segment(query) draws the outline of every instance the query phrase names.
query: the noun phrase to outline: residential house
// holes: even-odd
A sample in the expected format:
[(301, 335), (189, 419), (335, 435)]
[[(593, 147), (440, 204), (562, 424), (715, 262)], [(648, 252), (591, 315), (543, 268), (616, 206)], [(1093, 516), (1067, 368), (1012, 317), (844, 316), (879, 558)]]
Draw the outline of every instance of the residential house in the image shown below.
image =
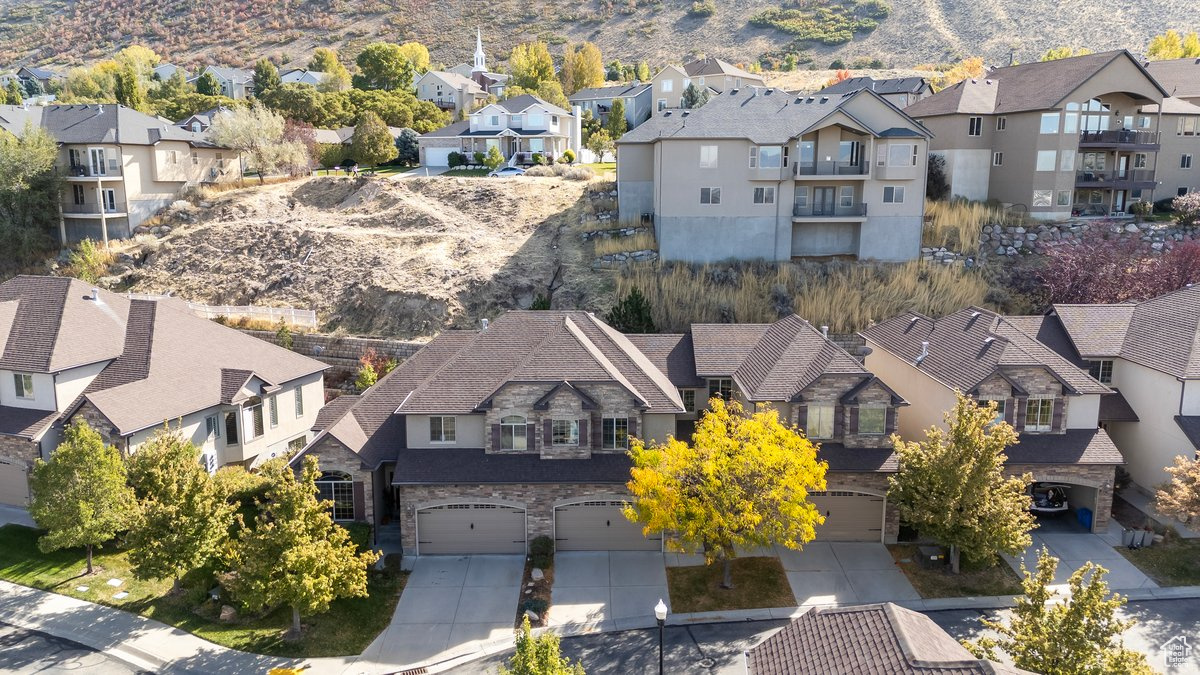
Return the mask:
[(689, 86), (694, 84), (698, 89), (708, 88), (710, 94), (717, 94), (734, 89), (739, 89), (756, 86), (765, 87), (765, 81), (761, 75), (751, 73), (719, 59), (713, 58), (702, 58), (680, 66), (668, 65), (652, 78), (654, 106), (657, 111), (682, 107), (682, 96)]
[[(1162, 143), (1156, 177), (1161, 187), (1155, 198), (1160, 199), (1200, 191), (1200, 166), (1193, 166), (1200, 162), (1200, 58), (1179, 59), (1145, 62), (1144, 67), (1171, 95), (1163, 101), (1160, 128), (1162, 132)], [(1153, 116), (1159, 112), (1157, 106), (1147, 104), (1141, 111), (1144, 115)]]
[(795, 315), (770, 325), (699, 325), (682, 335), (622, 335), (591, 314), (575, 311), (513, 311), (476, 330), (446, 330), (366, 392), (337, 419), (327, 424), (300, 456), (317, 455), (324, 473), (319, 486), (334, 503), (335, 520), (366, 520), (390, 537), (398, 529), (406, 554), (521, 553), (536, 535), (553, 536), (558, 550), (662, 550), (661, 535), (646, 536), (621, 514), (631, 463), (627, 453), (630, 436), (652, 442), (689, 434), (710, 394), (775, 406), (789, 423), (797, 424), (821, 443), (820, 457), (829, 463), (828, 492), (811, 495), (829, 518), (817, 536), (832, 540), (895, 541), (899, 522), (893, 509), (886, 506), (886, 475), (897, 467), (887, 434), (895, 427), (896, 408), (905, 402), (821, 333)]
[(634, 128), (646, 120), (653, 114), (652, 101), (652, 84), (635, 82), (628, 84), (582, 89), (568, 98), (573, 107), (578, 107), (581, 111), (590, 110), (593, 118), (607, 125), (609, 113), (614, 102), (619, 98), (624, 105), (626, 122), (629, 129)]
[(213, 120), (217, 115), (227, 113), (233, 113), (232, 109), (225, 106), (219, 106), (194, 114), (182, 120), (176, 121), (174, 126), (197, 133), (207, 132), (212, 125)]
[(134, 300), (63, 277), (19, 276), (0, 284), (0, 479), (0, 503), (23, 505), (28, 497), (27, 473), (36, 458), (47, 459), (60, 440), (63, 426), (83, 418), (125, 453), (133, 452), (166, 423), (200, 447), (209, 470), (232, 464), (250, 465), (304, 445), (323, 402), (323, 363), (191, 314), (180, 300)]
[(956, 391), (982, 402), (993, 401), (997, 404), (997, 417), (1013, 425), (1019, 436), (1019, 443), (1007, 449), (1006, 471), (1015, 475), (1031, 473), (1034, 481), (1068, 484), (1071, 510), (1090, 509), (1092, 531), (1105, 533), (1111, 509), (1116, 468), (1125, 462), (1107, 432), (1099, 426), (1104, 421), (1102, 398), (1112, 390), (1038, 340), (1029, 330), (1036, 330), (1025, 317), (1004, 317), (985, 309), (970, 307), (936, 320), (914, 312), (907, 312), (861, 331), (870, 351), (864, 360), (867, 368), (893, 385), (898, 393), (913, 404), (898, 424), (899, 435), (906, 440), (921, 440), (929, 426), (945, 427), (943, 413), (954, 407)]
[(181, 73), (186, 81), (188, 78), (188, 72), (183, 68), (171, 63), (161, 63), (153, 68), (153, 78), (159, 81), (164, 82), (170, 79), (177, 72)]
[(564, 110), (529, 93), (499, 101), (470, 112), (467, 119), (419, 136), (420, 164), (427, 166), (447, 166), (451, 151), (472, 155), (476, 152), (486, 153), (495, 146), (510, 164), (528, 164), (533, 162), (533, 154), (540, 153), (550, 161), (555, 161), (568, 148), (578, 155), (581, 143), (580, 115)]
[(60, 226), (60, 238), (64, 243), (89, 238), (106, 242), (111, 237), (128, 237), (139, 224), (179, 198), (183, 189), (202, 184), (234, 181), (240, 177), (238, 153), (212, 144), (204, 134), (185, 130), (156, 118), (120, 105), (106, 104), (23, 106), (0, 106), (0, 129), (19, 135), (27, 123), (45, 129), (59, 144), (58, 168), (65, 177)]
[(924, 203), (928, 131), (870, 89), (842, 96), (798, 96), (779, 90), (748, 86), (716, 96), (700, 109), (663, 111), (618, 140), (617, 173), (620, 218), (626, 222), (653, 223), (662, 259), (710, 263), (727, 259), (785, 261), (794, 258), (840, 256), (887, 261), (910, 261), (919, 255)]
[(1106, 215), (1126, 212), (1131, 201), (1150, 201), (1158, 197), (1156, 172), (1162, 165), (1160, 116), (1138, 113), (1141, 106), (1161, 104), (1168, 93), (1128, 51), (1120, 50), (994, 69), (981, 78), (964, 80), (904, 109), (934, 133), (930, 152), (944, 157), (951, 195), (977, 200), (993, 199), (1038, 219), (1063, 219), (1076, 215)]
[(194, 85), (198, 79), (207, 73), (211, 73), (216, 79), (220, 86), (220, 94), (233, 99), (239, 100), (249, 98), (254, 95), (253, 82), (254, 71), (249, 69), (214, 66), (209, 65), (194, 77), (188, 79), (188, 82)]
[(1090, 371), (1097, 379), (1119, 393), (1104, 399), (1101, 411), (1101, 422), (1120, 450), (1135, 488), (1147, 494), (1169, 477), (1164, 468), (1172, 465), (1177, 456), (1195, 457), (1200, 449), (1200, 369), (1195, 364), (1200, 363), (1200, 286), (1193, 286), (1140, 303), (1080, 305), (1056, 304), (1046, 316), (1029, 318), (1038, 327), (1037, 337), (1065, 358)]
[(488, 94), (480, 85), (468, 76), (446, 71), (427, 71), (418, 78), (414, 84), (417, 99), (431, 102), (441, 109), (450, 111), (456, 119), (474, 109), (487, 100)]
[(891, 675), (954, 675), (1033, 674), (1008, 665), (975, 658), (955, 639), (926, 615), (889, 603), (841, 607), (823, 607), (810, 609), (746, 653), (745, 672), (749, 675), (884, 673)]
[(322, 85), (328, 77), (328, 73), (300, 68), (293, 68), (285, 70), (280, 73), (280, 80), (282, 84), (295, 83), (309, 85), (315, 87)]
[(924, 77), (916, 77), (877, 79), (865, 76), (848, 78), (825, 87), (815, 93), (819, 95), (845, 94), (864, 89), (870, 89), (898, 107), (902, 109), (933, 94), (932, 87)]
[(64, 75), (44, 68), (29, 66), (22, 66), (16, 72), (16, 76), (28, 93), (31, 83), (36, 83), (36, 87), (43, 93), (48, 93), (52, 85), (63, 79)]

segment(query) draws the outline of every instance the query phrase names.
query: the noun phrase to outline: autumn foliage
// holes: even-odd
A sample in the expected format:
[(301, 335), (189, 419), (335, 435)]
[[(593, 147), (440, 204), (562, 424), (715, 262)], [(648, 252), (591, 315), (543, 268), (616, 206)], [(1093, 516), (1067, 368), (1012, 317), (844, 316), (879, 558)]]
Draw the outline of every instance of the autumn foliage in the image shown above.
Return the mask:
[(1097, 237), (1069, 244), (1062, 244), (1047, 250), (1045, 264), (1036, 274), (1039, 281), (1044, 285), (1051, 303), (1115, 303), (1152, 298), (1168, 293), (1200, 280), (1200, 241), (1185, 241), (1160, 254), (1154, 254), (1144, 249), (1138, 239), (1110, 240)]

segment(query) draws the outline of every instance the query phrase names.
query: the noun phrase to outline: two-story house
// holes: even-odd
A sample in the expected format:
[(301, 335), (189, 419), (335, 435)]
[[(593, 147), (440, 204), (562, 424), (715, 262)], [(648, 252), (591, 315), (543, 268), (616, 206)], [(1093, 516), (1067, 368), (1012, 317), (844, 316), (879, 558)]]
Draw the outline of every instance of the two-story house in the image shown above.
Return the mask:
[(933, 133), (930, 151), (944, 157), (951, 195), (977, 200), (993, 199), (1038, 219), (1064, 219), (1074, 215), (1103, 215), (1125, 212), (1132, 201), (1152, 201), (1158, 195), (1156, 171), (1161, 164), (1160, 130), (1164, 131), (1158, 115), (1138, 113), (1141, 106), (1161, 104), (1168, 93), (1129, 52), (1122, 50), (993, 69), (980, 78), (964, 80), (904, 109)]
[(599, 120), (602, 124), (607, 125), (611, 109), (616, 100), (620, 99), (624, 107), (627, 129), (634, 128), (652, 116), (652, 84), (635, 82), (627, 84), (582, 89), (569, 97), (570, 103), (582, 111), (591, 111), (593, 119)]
[(301, 455), (317, 455), (324, 473), (319, 485), (335, 503), (335, 520), (368, 520), (378, 529), (398, 527), (407, 554), (521, 553), (534, 536), (553, 536), (559, 550), (661, 550), (661, 535), (646, 536), (621, 514), (632, 464), (627, 452), (630, 437), (652, 442), (689, 434), (711, 394), (774, 406), (786, 422), (797, 425), (821, 444), (820, 457), (829, 463), (828, 492), (812, 496), (829, 519), (817, 535), (827, 539), (880, 541), (896, 539), (897, 518), (886, 506), (886, 475), (897, 468), (888, 438), (902, 400), (820, 332), (795, 315), (770, 325), (696, 325), (688, 335), (622, 335), (591, 314), (575, 311), (513, 311), (476, 330), (445, 331), (347, 407), (338, 419), (329, 421)]
[(16, 72), (16, 76), (24, 88), (26, 93), (37, 91), (44, 93), (49, 91), (52, 85), (64, 79), (63, 74), (44, 68), (29, 66), (22, 66)]
[(1102, 398), (1112, 390), (1038, 340), (1030, 331), (1036, 333), (1038, 317), (1006, 317), (974, 306), (936, 320), (914, 312), (901, 314), (861, 332), (870, 350), (864, 362), (869, 370), (893, 385), (898, 393), (913, 404), (898, 423), (898, 435), (909, 441), (923, 440), (929, 426), (945, 427), (944, 412), (954, 407), (956, 390), (981, 402), (995, 401), (997, 417), (1013, 425), (1019, 436), (1019, 443), (1007, 449), (1006, 470), (1015, 475), (1031, 473), (1034, 481), (1070, 484), (1068, 500), (1072, 510), (1090, 509), (1093, 532), (1105, 532), (1111, 509), (1116, 466), (1125, 462), (1104, 428)]
[(60, 441), (62, 426), (83, 418), (125, 453), (132, 452), (166, 423), (200, 447), (209, 470), (234, 463), (249, 466), (305, 444), (324, 401), (322, 363), (194, 315), (177, 300), (133, 300), (68, 278), (21, 276), (0, 284), (0, 449), (0, 503), (23, 504), (27, 498), (27, 473), (35, 458), (47, 458)]
[(253, 70), (249, 69), (217, 66), (208, 65), (197, 74), (187, 79), (190, 84), (195, 85), (198, 79), (208, 73), (213, 75), (220, 86), (220, 95), (237, 100), (250, 98), (254, 95)]
[(825, 87), (814, 93), (818, 95), (846, 94), (863, 89), (870, 89), (901, 109), (933, 95), (932, 87), (924, 77), (916, 77), (877, 79), (865, 76), (848, 78)]
[(553, 163), (569, 148), (578, 155), (581, 142), (581, 131), (578, 111), (572, 113), (530, 94), (524, 94), (487, 105), (471, 112), (467, 119), (419, 136), (418, 142), (421, 164), (427, 166), (448, 166), (450, 152), (457, 152), (472, 156), (477, 152), (487, 154), (494, 146), (510, 164), (531, 163), (533, 154), (538, 153)]
[(0, 106), (0, 133), (22, 134), (27, 124), (45, 129), (59, 144), (58, 169), (65, 179), (61, 207), (60, 236), (64, 243), (90, 238), (107, 243), (107, 239), (129, 237), (136, 226), (179, 198), (180, 193), (189, 186), (237, 180), (241, 175), (237, 152), (211, 144), (204, 134), (190, 131), (123, 106), (107, 104), (32, 106)]
[(907, 261), (919, 256), (924, 200), (928, 130), (867, 88), (844, 96), (798, 96), (779, 90), (745, 86), (716, 96), (700, 109), (662, 111), (618, 141), (617, 173), (621, 221), (653, 223), (662, 259), (710, 263), (727, 259), (781, 261), (804, 257), (848, 256), (862, 260)]
[(303, 68), (292, 68), (280, 71), (280, 80), (282, 84), (294, 83), (307, 85), (315, 87), (324, 87), (329, 77), (327, 73)]
[(735, 89), (757, 86), (764, 87), (766, 82), (761, 75), (751, 73), (720, 59), (707, 57), (692, 61), (682, 66), (668, 65), (658, 72), (651, 81), (654, 105), (656, 111), (682, 107), (682, 96), (689, 86), (694, 86), (700, 90), (707, 89), (711, 96)]
[(452, 72), (431, 70), (421, 75), (414, 83), (416, 99), (434, 103), (440, 109), (450, 111), (456, 120), (488, 99), (488, 94), (478, 83), (468, 77)]
[[(1171, 95), (1162, 102), (1160, 127), (1162, 146), (1156, 171), (1156, 177), (1161, 187), (1157, 195), (1158, 200), (1200, 190), (1200, 58), (1184, 58), (1179, 59), (1145, 62), (1144, 67)], [(1141, 109), (1144, 115), (1153, 116), (1158, 113), (1158, 106), (1149, 105)]]

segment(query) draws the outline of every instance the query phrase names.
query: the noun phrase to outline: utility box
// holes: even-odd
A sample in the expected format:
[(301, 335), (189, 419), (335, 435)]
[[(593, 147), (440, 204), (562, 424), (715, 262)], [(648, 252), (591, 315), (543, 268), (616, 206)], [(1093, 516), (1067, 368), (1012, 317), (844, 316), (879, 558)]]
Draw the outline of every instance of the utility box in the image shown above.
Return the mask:
[(919, 546), (917, 553), (917, 558), (921, 567), (928, 569), (939, 569), (945, 566), (947, 561), (947, 556), (944, 548), (936, 546)]

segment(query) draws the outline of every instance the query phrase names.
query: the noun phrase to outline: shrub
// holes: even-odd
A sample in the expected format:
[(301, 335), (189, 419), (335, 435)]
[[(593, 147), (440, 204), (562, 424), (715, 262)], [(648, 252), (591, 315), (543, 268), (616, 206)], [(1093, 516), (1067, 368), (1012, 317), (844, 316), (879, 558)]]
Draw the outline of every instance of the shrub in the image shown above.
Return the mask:
[(533, 166), (526, 169), (525, 175), (535, 177), (553, 177), (557, 175), (555, 170), (559, 167), (539, 166)]
[(240, 466), (227, 466), (218, 470), (213, 476), (214, 487), (229, 501), (236, 502), (246, 505), (253, 504), (255, 499), (262, 499), (270, 485), (270, 481), (260, 474), (252, 472)]
[(1017, 225), (1023, 222), (1022, 218), (1008, 213), (998, 203), (994, 205), (981, 202), (970, 202), (962, 199), (949, 201), (930, 201), (926, 203), (926, 214), (929, 220), (923, 230), (923, 246), (944, 247), (957, 252), (972, 254), (978, 252), (981, 231), (984, 225)]
[(595, 177), (595, 173), (591, 168), (583, 166), (576, 166), (570, 168), (562, 174), (562, 177), (567, 180), (578, 181), (585, 181), (590, 180)]
[(716, 11), (716, 6), (714, 0), (696, 0), (691, 6), (688, 12), (689, 16), (702, 18), (712, 16)]
[(486, 163), (486, 156), (483, 152), (477, 151), (473, 153), (473, 164), (477, 166), (484, 166)]
[[(488, 149), (487, 155), (483, 158), (482, 163), (490, 169), (494, 171), (505, 163), (505, 159), (497, 146), (493, 146)], [(476, 153), (477, 157), (482, 153)]]
[(1153, 206), (1150, 202), (1144, 201), (1136, 201), (1129, 204), (1128, 211), (1133, 214), (1139, 216), (1149, 216), (1153, 210)]
[(1153, 207), (1154, 212), (1162, 214), (1173, 212), (1173, 198), (1171, 197), (1160, 199), (1155, 201)]
[(467, 158), (463, 153), (457, 152), (451, 152), (448, 156), (448, 165), (450, 168), (454, 168), (468, 164), (467, 163)]
[(69, 275), (88, 283), (94, 283), (107, 272), (108, 267), (112, 264), (115, 258), (111, 252), (101, 248), (91, 239), (83, 239), (70, 255), (67, 271)]
[(926, 199), (937, 201), (945, 200), (950, 197), (950, 188), (946, 174), (946, 161), (944, 155), (929, 154), (927, 162), (927, 172)]
[(279, 346), (289, 350), (293, 349), (294, 342), (292, 333), (288, 325), (282, 320), (280, 320), (278, 328), (275, 333)]
[(566, 149), (560, 156), (558, 162), (568, 164), (574, 163), (576, 159), (576, 155), (574, 151), (570, 149)]
[(533, 567), (539, 568), (544, 570), (550, 568), (553, 564), (554, 544), (554, 540), (550, 537), (546, 535), (540, 535), (532, 540), (530, 544), (530, 556)]
[(339, 525), (348, 531), (351, 540), (357, 547), (358, 554), (371, 550), (371, 539), (372, 527), (368, 522), (339, 523)]
[(1190, 227), (1200, 224), (1200, 191), (1175, 197), (1172, 202), (1172, 206), (1178, 221), (1181, 226)]
[(547, 163), (546, 158), (544, 154), (539, 152), (535, 152), (532, 156), (532, 160), (533, 164), (538, 165), (546, 165)]

